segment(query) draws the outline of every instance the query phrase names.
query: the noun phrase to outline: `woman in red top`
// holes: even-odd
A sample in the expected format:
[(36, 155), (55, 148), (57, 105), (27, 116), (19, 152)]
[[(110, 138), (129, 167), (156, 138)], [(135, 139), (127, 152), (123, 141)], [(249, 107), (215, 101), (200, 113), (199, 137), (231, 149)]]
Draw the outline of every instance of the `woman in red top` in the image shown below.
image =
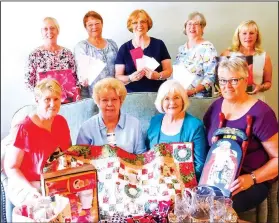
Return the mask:
[(46, 78), (38, 83), (34, 90), (37, 109), (29, 115), (21, 122), (17, 126), (14, 130), (15, 134), (14, 145), (7, 150), (5, 157), (5, 171), (9, 179), (8, 192), (8, 197), (14, 205), (19, 205), (24, 201), (40, 195), (39, 191), (40, 185), (40, 174), (49, 157), (58, 150), (61, 151), (65, 150), (71, 146), (70, 131), (65, 118), (58, 114), (61, 104), (61, 96), (62, 92), (61, 87), (57, 81), (53, 79)]

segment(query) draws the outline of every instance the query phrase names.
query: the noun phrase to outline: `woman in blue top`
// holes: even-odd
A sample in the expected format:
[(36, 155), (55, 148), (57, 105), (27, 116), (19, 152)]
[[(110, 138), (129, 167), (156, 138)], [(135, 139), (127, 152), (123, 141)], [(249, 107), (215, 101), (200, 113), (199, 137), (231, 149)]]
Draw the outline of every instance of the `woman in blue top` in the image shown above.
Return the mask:
[[(163, 41), (152, 37), (149, 37), (147, 33), (152, 27), (152, 20), (145, 10), (140, 9), (132, 12), (128, 19), (127, 23), (127, 27), (129, 31), (134, 33), (134, 38), (125, 43), (120, 47), (115, 63), (115, 77), (123, 82), (126, 86), (128, 92), (157, 92), (160, 85), (171, 75), (172, 71), (171, 59), (167, 49)], [(143, 54), (149, 57), (153, 57), (160, 65), (154, 71), (146, 67), (138, 70), (137, 69), (134, 63), (131, 55), (129, 51), (133, 49), (141, 47), (143, 51)]]
[(106, 39), (102, 37), (103, 23), (103, 19), (100, 14), (94, 11), (90, 11), (85, 14), (83, 20), (83, 24), (88, 34), (88, 39), (80, 41), (75, 47), (74, 52), (78, 68), (78, 72), (79, 78), (81, 78), (79, 72), (81, 64), (79, 58), (80, 55), (84, 55), (92, 57), (105, 63), (106, 65), (101, 72), (92, 83), (88, 83), (88, 79), (80, 80), (82, 85), (81, 90), (81, 94), (82, 98), (90, 98), (92, 95), (93, 88), (96, 83), (100, 80), (107, 77), (114, 77), (115, 73), (115, 61), (118, 49), (117, 44), (111, 39)]
[(189, 105), (189, 100), (186, 92), (181, 84), (174, 80), (168, 80), (161, 85), (159, 89), (157, 97), (155, 101), (155, 105), (158, 111), (166, 114), (159, 114), (153, 117), (150, 124), (147, 134), (146, 146), (150, 149), (156, 144), (161, 143), (184, 142), (194, 142), (194, 164), (197, 180), (200, 177), (204, 164), (206, 157), (206, 140), (204, 126), (202, 121), (188, 113), (186, 111)]
[(78, 135), (76, 144), (81, 145), (83, 144), (88, 145), (103, 146), (101, 145), (109, 144), (113, 146), (117, 146), (130, 153), (139, 154), (146, 152), (142, 129), (139, 120), (131, 115), (125, 114), (120, 111), (122, 105), (126, 97), (127, 93), (125, 86), (122, 82), (114, 78), (104, 78), (95, 84), (93, 92), (93, 97), (95, 102), (99, 108), (99, 114), (95, 115), (82, 124)]

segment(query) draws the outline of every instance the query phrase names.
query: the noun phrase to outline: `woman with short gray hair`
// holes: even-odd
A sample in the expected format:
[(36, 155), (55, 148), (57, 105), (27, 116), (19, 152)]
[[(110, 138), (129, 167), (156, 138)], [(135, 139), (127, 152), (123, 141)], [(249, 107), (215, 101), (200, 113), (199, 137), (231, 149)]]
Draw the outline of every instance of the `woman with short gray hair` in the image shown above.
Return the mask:
[(159, 114), (153, 117), (151, 120), (149, 128), (147, 132), (146, 147), (152, 149), (155, 144), (161, 143), (184, 142), (194, 142), (194, 163), (195, 171), (197, 179), (200, 177), (206, 157), (206, 140), (204, 128), (203, 123), (197, 118), (186, 112), (189, 105), (189, 100), (185, 90), (182, 85), (178, 82), (174, 80), (168, 80), (160, 86), (155, 103), (155, 105), (158, 111), (164, 114)]
[(249, 114), (253, 119), (251, 135), (243, 164), (240, 171), (240, 174), (235, 181), (231, 183), (230, 188), (233, 198), (233, 207), (237, 213), (243, 212), (254, 208), (266, 199), (268, 193), (270, 180), (276, 179), (278, 175), (278, 124), (276, 116), (274, 112), (266, 103), (251, 96), (246, 91), (248, 80), (248, 65), (245, 60), (238, 57), (224, 58), (218, 66), (218, 80), (222, 97), (213, 102), (206, 113), (203, 120), (207, 131), (207, 139), (210, 146), (214, 143), (213, 133), (218, 129), (219, 119), (219, 113), (222, 112), (226, 119), (224, 127), (237, 128), (235, 129), (245, 130), (247, 125), (246, 119)]
[(188, 18), (184, 25), (184, 29), (183, 33), (188, 36), (188, 41), (183, 45), (178, 48), (178, 52), (175, 63), (177, 65), (182, 64), (186, 67), (188, 71), (196, 76), (189, 88), (188, 87), (187, 92), (188, 96), (203, 97), (208, 97), (212, 96), (212, 87), (215, 81), (215, 72), (217, 51), (211, 42), (204, 40), (203, 35), (206, 24), (206, 20), (203, 14), (198, 12), (194, 12), (189, 14)]

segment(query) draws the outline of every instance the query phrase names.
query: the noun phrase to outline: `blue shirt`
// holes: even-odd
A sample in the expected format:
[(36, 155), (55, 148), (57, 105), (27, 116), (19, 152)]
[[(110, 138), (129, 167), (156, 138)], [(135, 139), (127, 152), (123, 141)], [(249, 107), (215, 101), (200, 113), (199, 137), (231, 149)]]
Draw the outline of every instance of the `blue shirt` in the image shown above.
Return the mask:
[(160, 132), (159, 141), (162, 143), (169, 143), (176, 142), (180, 142), (181, 133), (179, 132), (178, 134), (174, 135), (168, 135), (164, 134), (161, 130)]
[[(166, 59), (171, 59), (171, 58), (165, 45), (163, 41), (152, 37), (150, 37), (150, 43), (143, 51), (144, 55), (151, 57), (152, 57), (161, 65), (156, 69), (157, 73), (162, 71), (162, 64), (161, 62)], [(115, 64), (120, 64), (125, 65), (124, 75), (129, 75), (137, 71), (130, 53), (130, 50), (135, 49), (135, 48), (132, 43), (132, 39), (122, 45), (118, 51), (116, 59)], [(132, 82), (126, 85), (127, 91), (130, 92), (157, 92), (160, 86), (164, 81), (162, 80), (151, 80), (144, 76), (140, 81), (138, 81)]]
[[(88, 40), (84, 40), (80, 42), (75, 46), (74, 50), (74, 54), (76, 61), (76, 62), (78, 66), (78, 61), (77, 59), (79, 55), (85, 55), (93, 57), (97, 59), (99, 59), (105, 63), (107, 63), (105, 67), (89, 87), (89, 93), (88, 97), (91, 97), (93, 90), (94, 85), (100, 80), (107, 77), (114, 77), (115, 75), (115, 61), (118, 49), (117, 45), (113, 40), (109, 39), (105, 39), (107, 43), (107, 45), (102, 49), (100, 49), (91, 44)], [(79, 70), (77, 68), (77, 74)]]
[[(185, 114), (184, 120), (180, 132), (180, 138), (178, 142), (193, 142), (194, 146), (194, 163), (195, 171), (197, 179), (199, 179), (206, 159), (207, 151), (207, 146), (206, 142), (205, 129), (202, 121), (188, 113)], [(158, 114), (151, 119), (150, 125), (148, 129), (147, 134), (146, 144), (147, 148), (152, 148), (155, 144), (162, 143), (160, 136), (162, 121), (165, 114)]]
[[(146, 151), (143, 134), (140, 124), (139, 120), (136, 118), (127, 114), (122, 114), (121, 112), (119, 121), (114, 131), (116, 139), (116, 145), (127, 152), (136, 154), (140, 154)], [(100, 146), (108, 144), (107, 137), (107, 129), (103, 121), (101, 113), (95, 115), (82, 124), (77, 139), (77, 145), (93, 145)]]

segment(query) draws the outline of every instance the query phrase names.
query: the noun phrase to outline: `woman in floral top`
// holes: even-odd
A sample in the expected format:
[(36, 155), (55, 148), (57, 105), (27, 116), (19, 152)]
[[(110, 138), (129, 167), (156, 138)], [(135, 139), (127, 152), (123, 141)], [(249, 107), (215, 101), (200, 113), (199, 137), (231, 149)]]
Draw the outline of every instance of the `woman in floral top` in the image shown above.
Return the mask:
[[(76, 45), (74, 52), (76, 59), (78, 67), (78, 72), (80, 80), (82, 85), (81, 90), (81, 96), (84, 98), (89, 98), (92, 96), (93, 90), (94, 85), (100, 80), (107, 77), (115, 77), (115, 61), (118, 50), (117, 44), (111, 39), (106, 39), (102, 37), (103, 19), (100, 14), (94, 11), (90, 11), (85, 14), (83, 21), (84, 26), (88, 34), (88, 39), (83, 40)], [(101, 61), (107, 65), (104, 68), (92, 83), (88, 83), (88, 79), (82, 80), (79, 72), (80, 68), (79, 57), (81, 55), (86, 55)]]
[(57, 39), (59, 32), (59, 26), (55, 18), (50, 17), (46, 17), (43, 21), (43, 25), (41, 30), (44, 41), (43, 45), (35, 49), (29, 56), (28, 61), (27, 70), (25, 74), (25, 79), (26, 85), (29, 89), (33, 91), (38, 81), (40, 80), (39, 73), (48, 71), (53, 70), (60, 70), (71, 69), (77, 86), (78, 85), (78, 81), (76, 73), (76, 69), (74, 57), (71, 51), (57, 44)]
[(196, 75), (196, 77), (190, 86), (187, 91), (188, 96), (205, 97), (210, 97), (212, 94), (212, 87), (214, 83), (215, 79), (215, 72), (216, 60), (217, 52), (212, 43), (203, 39), (203, 30), (206, 25), (206, 21), (204, 15), (198, 12), (193, 12), (188, 16), (188, 20), (186, 21), (185, 26), (184, 34), (188, 36), (188, 41), (183, 45), (179, 47), (178, 52), (176, 59), (175, 64), (179, 64), (181, 63), (192, 73)]

